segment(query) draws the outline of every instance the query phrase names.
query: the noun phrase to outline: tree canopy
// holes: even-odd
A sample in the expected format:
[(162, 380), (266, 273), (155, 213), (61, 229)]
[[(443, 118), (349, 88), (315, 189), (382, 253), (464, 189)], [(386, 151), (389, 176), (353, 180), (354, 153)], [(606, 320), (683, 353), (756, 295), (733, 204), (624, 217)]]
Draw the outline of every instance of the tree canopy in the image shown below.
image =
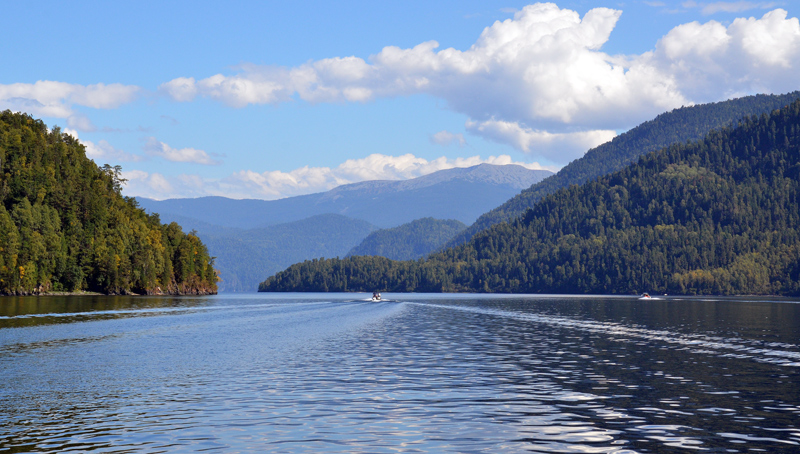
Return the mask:
[(782, 95), (754, 95), (713, 103), (682, 107), (659, 115), (654, 119), (641, 124), (605, 143), (588, 151), (584, 156), (571, 162), (556, 174), (530, 187), (501, 205), (482, 215), (474, 223), (448, 243), (449, 246), (466, 243), (476, 233), (500, 222), (512, 220), (520, 216), (545, 196), (573, 184), (581, 184), (621, 169), (646, 154), (671, 145), (700, 140), (713, 129), (727, 127), (746, 117), (768, 113), (787, 105), (800, 98), (800, 90)]
[(217, 278), (207, 248), (194, 233), (184, 233), (178, 223), (162, 224), (157, 215), (147, 215), (132, 198), (122, 196), (121, 167), (98, 166), (85, 155), (85, 148), (73, 136), (62, 133), (59, 127), (49, 130), (43, 122), (24, 114), (4, 111), (0, 116), (0, 294), (26, 294), (43, 292), (88, 290), (111, 294), (144, 293), (215, 293)]

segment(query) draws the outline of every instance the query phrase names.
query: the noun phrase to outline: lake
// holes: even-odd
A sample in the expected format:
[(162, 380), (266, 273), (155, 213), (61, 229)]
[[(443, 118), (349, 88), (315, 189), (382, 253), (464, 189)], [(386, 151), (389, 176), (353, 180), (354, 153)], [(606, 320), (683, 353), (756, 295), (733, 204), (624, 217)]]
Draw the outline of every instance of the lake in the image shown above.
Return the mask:
[(380, 303), (367, 302), (367, 294), (251, 294), (204, 297), (0, 297), (0, 452), (338, 452), (371, 453), (457, 452), (476, 453), (533, 452), (627, 453), (634, 452), (800, 452), (800, 304), (791, 299), (666, 297), (660, 300), (607, 297), (390, 294)]

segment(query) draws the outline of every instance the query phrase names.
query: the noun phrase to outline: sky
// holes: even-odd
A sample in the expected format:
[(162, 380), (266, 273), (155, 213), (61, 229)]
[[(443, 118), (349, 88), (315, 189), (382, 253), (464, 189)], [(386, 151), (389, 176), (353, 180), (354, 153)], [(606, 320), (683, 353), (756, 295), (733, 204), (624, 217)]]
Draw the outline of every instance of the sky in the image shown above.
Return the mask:
[(339, 185), (367, 180), (412, 178), (443, 169), (488, 163), (511, 164), (555, 171), (618, 134), (671, 109), (759, 93), (784, 93), (800, 89), (800, 1), (680, 1), (676, 0), (576, 1), (537, 3), (495, 0), (343, 2), (292, 1), (121, 1), (75, 1), (3, 2), (4, 37), (0, 42), (0, 110), (21, 111), (77, 137), (97, 164), (121, 165), (126, 183), (122, 194), (160, 199), (216, 195), (234, 198), (273, 199), (324, 191)]

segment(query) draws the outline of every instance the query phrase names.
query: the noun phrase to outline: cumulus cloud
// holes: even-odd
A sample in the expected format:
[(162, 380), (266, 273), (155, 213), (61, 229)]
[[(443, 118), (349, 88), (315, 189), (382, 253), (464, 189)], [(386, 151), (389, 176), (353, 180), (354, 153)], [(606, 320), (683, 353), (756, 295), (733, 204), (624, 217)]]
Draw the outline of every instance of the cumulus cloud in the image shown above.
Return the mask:
[(639, 67), (648, 69), (654, 73), (668, 75), (673, 83), (690, 99), (698, 101), (712, 101), (736, 95), (757, 92), (786, 92), (797, 89), (797, 79), (793, 75), (800, 66), (800, 21), (796, 18), (788, 18), (785, 10), (777, 9), (763, 15), (760, 19), (752, 18), (737, 18), (728, 27), (714, 20), (703, 24), (694, 22), (675, 27), (657, 43), (655, 50), (638, 58)]
[(26, 83), (0, 84), (0, 110), (22, 111), (32, 115), (67, 119), (68, 125), (72, 128), (84, 131), (92, 131), (96, 129), (87, 118), (73, 110), (74, 105), (100, 109), (113, 109), (134, 100), (141, 91), (140, 87), (120, 84), (104, 84), (82, 85), (53, 81), (39, 81), (33, 84)]
[(85, 148), (86, 152), (86, 156), (93, 160), (98, 164), (122, 162), (137, 162), (142, 161), (146, 158), (142, 156), (129, 153), (114, 147), (105, 140), (100, 140), (96, 145), (94, 142), (80, 139), (76, 130), (68, 128), (64, 128), (63, 132), (72, 136), (77, 139)]
[(613, 139), (617, 134), (612, 130), (597, 130), (568, 133), (554, 133), (526, 128), (517, 123), (497, 120), (489, 120), (482, 122), (467, 121), (466, 127), (470, 131), (500, 143), (511, 144), (523, 152), (539, 156), (553, 162), (564, 163), (581, 157), (585, 151)]
[(160, 157), (168, 161), (177, 162), (193, 163), (207, 165), (218, 165), (223, 162), (213, 159), (208, 153), (202, 150), (191, 148), (174, 149), (167, 144), (159, 141), (153, 137), (149, 137), (144, 148), (148, 155), (156, 157)]
[[(509, 144), (523, 151), (534, 143), (552, 157), (560, 154), (559, 149), (545, 150), (551, 144), (564, 150), (568, 143), (591, 143), (608, 136), (610, 130), (626, 129), (669, 109), (700, 102), (718, 101), (729, 96), (759, 92), (784, 92), (797, 89), (796, 74), (800, 61), (800, 26), (797, 18), (788, 18), (786, 10), (776, 9), (759, 18), (738, 18), (727, 26), (715, 21), (679, 25), (661, 39), (653, 50), (640, 55), (610, 55), (602, 51), (616, 25), (622, 11), (596, 7), (581, 17), (577, 12), (540, 2), (515, 12), (514, 17), (488, 26), (469, 49), (440, 48), (436, 41), (423, 42), (412, 48), (388, 46), (366, 60), (355, 56), (324, 59), (289, 68), (243, 64), (231, 75), (218, 74), (198, 81), (190, 77), (177, 78), (162, 85), (161, 90), (177, 101), (188, 101), (198, 96), (213, 98), (233, 107), (286, 102), (297, 99), (312, 102), (364, 102), (379, 98), (423, 93), (445, 100), (451, 109), (467, 115), (476, 126), (470, 132)], [(771, 7), (773, 2), (732, 2), (690, 3), (706, 12), (731, 11)], [(498, 127), (503, 124), (515, 125), (524, 133), (499, 134)], [(585, 151), (573, 147), (565, 156)]]
[(445, 130), (443, 130), (436, 133), (431, 136), (431, 141), (434, 143), (445, 146), (455, 143), (462, 147), (467, 143), (462, 133), (455, 134)]
[(483, 163), (500, 165), (515, 164), (534, 169), (543, 169), (537, 164), (514, 162), (509, 155), (491, 156), (485, 160), (478, 156), (450, 159), (445, 157), (429, 160), (412, 155), (392, 156), (373, 154), (364, 158), (348, 160), (336, 167), (302, 167), (288, 172), (276, 171), (257, 172), (250, 170), (239, 171), (221, 179), (205, 179), (195, 175), (181, 175), (168, 181), (162, 174), (137, 171), (123, 172), (123, 177), (129, 180), (125, 190), (127, 195), (142, 196), (158, 199), (215, 195), (237, 198), (277, 199), (286, 197), (327, 191), (339, 185), (371, 180), (402, 180), (422, 176), (436, 171), (459, 167), (469, 167)]

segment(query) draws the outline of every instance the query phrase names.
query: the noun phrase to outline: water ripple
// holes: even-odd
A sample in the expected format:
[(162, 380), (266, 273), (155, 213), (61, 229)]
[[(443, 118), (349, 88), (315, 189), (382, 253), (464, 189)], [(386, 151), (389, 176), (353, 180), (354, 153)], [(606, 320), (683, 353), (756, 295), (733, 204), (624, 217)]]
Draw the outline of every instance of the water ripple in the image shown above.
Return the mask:
[(435, 299), (401, 303), (275, 299), (252, 299), (223, 298), (187, 307), (160, 307), (39, 313), (37, 317), (59, 317), (72, 322), (0, 329), (0, 452), (178, 452), (213, 451), (394, 453), (399, 452), (562, 452), (607, 453), (770, 450), (793, 449), (800, 441), (796, 423), (800, 409), (796, 368), (785, 366), (796, 360), (797, 337), (778, 341), (665, 327), (653, 328), (639, 320), (626, 301), (606, 301), (619, 315), (599, 317), (590, 310), (566, 316), (552, 311), (577, 300)]

